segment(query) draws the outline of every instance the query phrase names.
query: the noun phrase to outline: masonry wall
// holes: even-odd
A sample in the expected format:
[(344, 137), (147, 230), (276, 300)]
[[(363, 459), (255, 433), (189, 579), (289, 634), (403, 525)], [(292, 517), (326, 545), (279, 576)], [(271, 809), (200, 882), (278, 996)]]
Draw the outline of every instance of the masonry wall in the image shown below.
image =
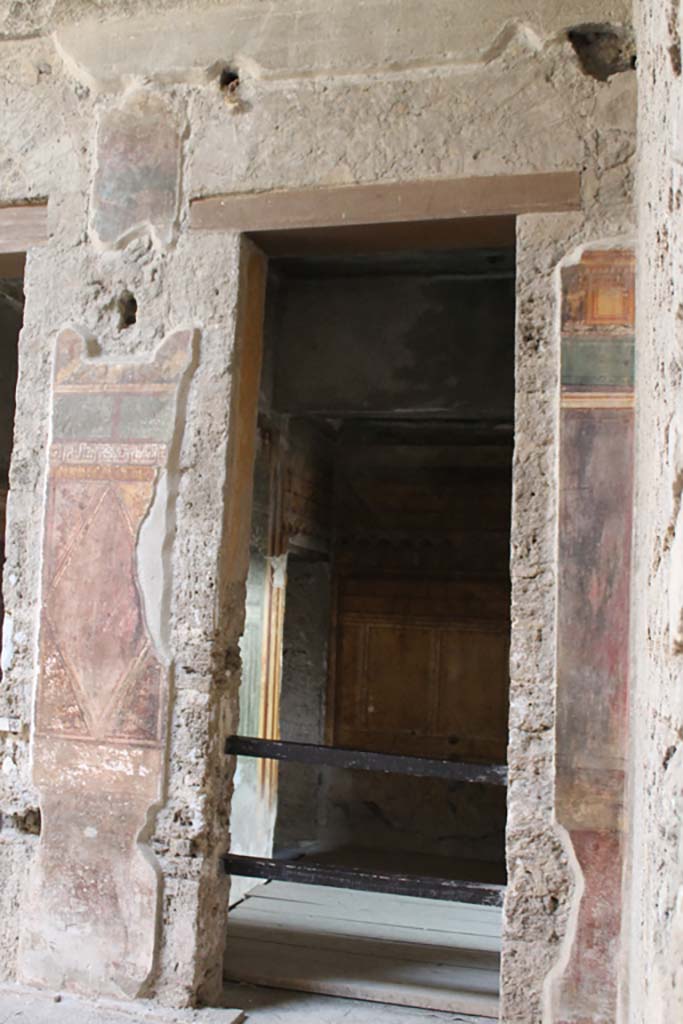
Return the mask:
[(632, 706), (632, 757), (631, 870), (627, 893), (629, 901), (629, 957), (624, 963), (623, 1020), (636, 1022), (678, 1020), (683, 1013), (683, 848), (681, 826), (683, 819), (683, 692), (681, 688), (683, 524), (681, 509), (683, 456), (681, 402), (681, 289), (683, 174), (683, 79), (681, 75), (681, 14), (678, 3), (642, 0), (636, 5), (639, 53), (640, 141), (638, 195), (639, 234), (636, 351), (636, 401), (637, 405), (634, 624), (631, 653), (635, 685)]
[[(5, 595), (11, 651), (0, 695), (2, 734), (3, 879), (0, 920), (16, 920), (18, 905), (31, 911), (18, 958), (24, 979), (120, 994), (150, 994), (177, 1005), (217, 995), (228, 890), (217, 865), (229, 831), (223, 740), (234, 728), (248, 546), (250, 453), (242, 442), (252, 421), (259, 327), (258, 260), (236, 236), (188, 230), (189, 199), (220, 192), (577, 169), (582, 171), (582, 212), (520, 218), (517, 357), (518, 392), (513, 541), (513, 630), (506, 945), (503, 970), (503, 1020), (525, 1024), (541, 1021), (545, 977), (561, 960), (572, 924), (577, 880), (553, 807), (555, 546), (560, 262), (583, 244), (619, 240), (631, 232), (631, 162), (634, 145), (634, 75), (627, 72), (602, 83), (584, 74), (566, 37), (568, 27), (588, 20), (628, 22), (630, 5), (622, 0), (482, 4), (435, 2), (427, 19), (423, 3), (362, 5), (310, 1), (303, 7), (286, 3), (210, 8), (108, 2), (88, 21), (89, 3), (0, 5), (0, 75), (3, 91), (1, 203), (49, 197), (49, 242), (28, 255), (17, 412), (17, 440), (11, 473)], [(96, 837), (77, 830), (58, 844), (47, 816), (26, 896), (26, 853), (37, 844), (11, 824), (47, 801), (45, 779), (31, 774), (28, 736), (34, 726), (34, 754), (41, 742), (31, 712), (45, 622), (40, 593), (52, 547), (41, 557), (50, 436), (54, 432), (53, 369), (57, 337), (68, 327), (80, 337), (82, 365), (128, 386), (169, 336), (194, 331), (194, 347), (183, 385), (185, 413), (165, 421), (151, 481), (173, 481), (163, 506), (164, 552), (148, 548), (143, 525), (158, 504), (141, 510), (127, 585), (149, 618), (161, 615), (164, 708), (154, 740), (158, 755), (146, 799), (137, 807), (120, 863), (129, 866), (142, 850), (146, 896), (155, 910), (122, 977), (113, 972), (104, 934), (108, 922), (132, 911), (124, 887), (97, 891), (85, 909), (70, 895), (41, 916), (41, 867), (91, 842), (105, 850), (117, 817), (104, 800), (104, 776), (86, 776), (75, 738), (62, 736), (79, 783), (94, 800), (102, 830)], [(65, 950), (49, 955), (51, 930), (66, 926), (91, 952), (86, 978)], [(17, 973), (17, 927), (4, 930), (1, 961), (9, 978)], [(222, 91), (216, 61), (239, 67), (238, 94)], [(88, 911), (97, 906), (103, 931), (87, 946)], [(122, 324), (124, 291), (137, 298), (136, 323)], [(88, 742), (111, 742), (91, 724)], [(68, 449), (78, 467), (90, 448)], [(163, 566), (151, 591), (149, 568)]]

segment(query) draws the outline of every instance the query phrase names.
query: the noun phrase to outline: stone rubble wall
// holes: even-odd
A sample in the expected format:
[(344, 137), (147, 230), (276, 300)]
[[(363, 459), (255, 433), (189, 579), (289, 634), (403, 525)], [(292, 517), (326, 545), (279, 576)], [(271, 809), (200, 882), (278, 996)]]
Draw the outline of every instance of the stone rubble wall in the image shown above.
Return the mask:
[[(248, 501), (230, 481), (236, 443), (235, 373), (242, 308), (248, 248), (238, 237), (188, 230), (189, 198), (217, 192), (581, 169), (583, 210), (573, 215), (522, 216), (519, 223), (518, 414), (513, 552), (513, 646), (508, 853), (510, 870), (503, 977), (503, 1019), (511, 1024), (541, 1024), (544, 979), (562, 953), (575, 885), (563, 836), (553, 822), (554, 621), (560, 262), (584, 244), (620, 242), (632, 232), (631, 196), (636, 76), (626, 72), (601, 83), (582, 72), (565, 30), (587, 21), (629, 22), (627, 0), (570, 0), (562, 5), (503, 0), (494, 5), (437, 3), (427, 19), (424, 4), (374, 3), (370, 28), (348, 3), (186, 5), (102, 3), (95, 23), (90, 3), (0, 4), (0, 203), (49, 198), (49, 242), (28, 255), (4, 596), (8, 619), (7, 669), (0, 694), (0, 764), (0, 805), (3, 815), (0, 899), (0, 961), (13, 976), (26, 875), (37, 837), (12, 825), (39, 805), (30, 769), (29, 738), (37, 653), (41, 559), (53, 356), (57, 334), (68, 325), (96, 341), (107, 360), (149, 357), (168, 333), (191, 328), (200, 334), (178, 461), (168, 640), (173, 679), (162, 807), (147, 827), (147, 849), (164, 881), (154, 963), (139, 989), (176, 1006), (215, 996), (220, 980), (227, 888), (217, 864), (227, 841), (229, 796), (222, 742), (235, 724), (246, 567), (246, 538), (225, 544), (232, 525), (245, 517)], [(220, 89), (220, 66), (235, 67), (241, 76), (236, 95)], [(123, 293), (135, 295), (138, 319), (129, 327), (120, 326)]]
[(634, 614), (631, 655), (635, 683), (631, 713), (632, 762), (630, 875), (627, 888), (629, 957), (624, 964), (624, 1021), (642, 1024), (653, 1021), (675, 1021), (683, 1018), (683, 705), (681, 624), (683, 620), (683, 519), (680, 503), (683, 491), (683, 414), (682, 359), (683, 321), (683, 90), (681, 38), (683, 23), (678, 0), (640, 0), (636, 5), (639, 52), (639, 149), (637, 203), (639, 226), (636, 354), (636, 496)]

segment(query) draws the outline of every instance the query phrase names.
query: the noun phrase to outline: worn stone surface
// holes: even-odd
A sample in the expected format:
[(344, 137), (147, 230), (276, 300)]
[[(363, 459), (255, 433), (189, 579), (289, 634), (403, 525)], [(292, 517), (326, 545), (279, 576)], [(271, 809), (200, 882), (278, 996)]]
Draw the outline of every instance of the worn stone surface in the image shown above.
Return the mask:
[[(595, 20), (595, 5), (588, 0), (571, 0), (560, 7), (537, 0), (499, 0), (494, 7), (481, 8), (470, 0), (455, 7), (447, 0), (431, 0), (429, 19), (420, 17), (423, 9), (419, 0), (403, 0), (399, 11), (391, 0), (375, 0), (370, 4), (350, 4), (339, 1), (306, 0), (302, 3), (272, 3), (255, 6), (247, 2), (215, 5), (194, 13), (182, 32), (170, 31), (160, 34), (158, 18), (145, 16), (145, 5), (137, 3), (139, 17), (114, 18), (103, 26), (97, 17), (57, 29), (57, 43), (75, 70), (84, 80), (112, 87), (128, 76), (147, 74), (151, 59), (159, 76), (173, 78), (193, 77), (219, 60), (243, 64), (264, 77), (300, 77), (303, 68), (308, 76), (402, 70), (416, 67), (483, 62), (494, 57), (517, 39), (531, 51), (575, 24)], [(627, 22), (631, 12), (625, 0), (606, 0), (601, 5), (605, 21)]]
[(681, 75), (681, 43), (683, 28), (680, 5), (675, 1), (642, 0), (636, 5), (641, 113), (638, 197), (639, 225), (637, 302), (636, 421), (636, 500), (634, 622), (631, 647), (634, 688), (631, 717), (632, 793), (629, 888), (629, 958), (624, 967), (624, 1019), (639, 1024), (655, 1020), (672, 1021), (683, 1018), (683, 691), (681, 684), (680, 625), (682, 604), (681, 575), (683, 448), (681, 334), (683, 242), (681, 211), (683, 200), (683, 79)]
[[(220, 191), (582, 168), (583, 211), (573, 216), (524, 217), (520, 220), (518, 362), (519, 389), (513, 551), (513, 667), (508, 899), (503, 982), (504, 1019), (519, 1024), (540, 1022), (544, 978), (560, 953), (573, 886), (563, 838), (553, 821), (555, 454), (558, 343), (556, 267), (580, 244), (619, 239), (630, 228), (635, 75), (622, 73), (603, 83), (584, 75), (562, 29), (584, 20), (627, 20), (630, 6), (622, 0), (577, 0), (561, 5), (510, 2), (486, 6), (447, 5), (426, 19), (423, 6), (405, 5), (400, 40), (385, 6), (326, 4), (299, 14), (284, 6), (223, 4), (220, 19), (197, 4), (108, 2), (97, 5), (104, 29), (74, 24), (94, 11), (80, 0), (0, 4), (1, 202), (49, 197), (50, 244), (29, 256), (8, 520), (8, 560), (4, 583), (10, 654), (0, 692), (0, 723), (18, 723), (0, 734), (3, 870), (1, 970), (14, 975), (17, 927), (3, 924), (20, 900), (27, 856), (37, 844), (19, 825), (39, 803), (29, 772), (28, 739), (34, 678), (44, 489), (46, 479), (51, 355), (58, 330), (71, 323), (98, 338), (107, 359), (146, 358), (178, 326), (201, 326), (202, 338), (178, 459), (177, 529), (170, 550), (173, 580), (166, 619), (169, 657), (176, 667), (167, 752), (167, 786), (148, 838), (163, 877), (158, 960), (149, 988), (161, 1000), (179, 1005), (218, 991), (228, 889), (217, 862), (228, 840), (228, 792), (222, 742), (235, 723), (248, 539), (247, 426), (235, 430), (239, 374), (258, 372), (239, 355), (245, 319), (257, 325), (258, 311), (243, 304), (248, 247), (233, 238), (189, 233), (185, 228), (189, 196)], [(99, 114), (123, 100), (123, 71), (106, 67), (106, 53), (128, 62), (125, 74), (174, 110), (186, 109), (189, 133), (182, 146), (177, 242), (165, 252), (138, 238), (104, 253), (87, 238)], [(242, 32), (240, 103), (227, 105), (217, 83), (203, 75), (207, 17), (216, 33), (207, 62), (233, 59)], [(150, 20), (128, 55), (121, 52), (119, 27), (105, 20), (134, 13)], [(137, 297), (137, 324), (121, 331), (117, 304), (124, 289)], [(382, 32), (370, 43), (365, 18), (372, 9)], [(29, 37), (68, 24), (57, 39)], [(312, 37), (322, 10), (329, 21)]]
[(225, 1009), (180, 1010), (164, 1009), (144, 999), (133, 1002), (106, 1000), (88, 1001), (69, 995), (15, 985), (0, 987), (0, 1019), (18, 1024), (242, 1024), (246, 1017), (241, 1010)]

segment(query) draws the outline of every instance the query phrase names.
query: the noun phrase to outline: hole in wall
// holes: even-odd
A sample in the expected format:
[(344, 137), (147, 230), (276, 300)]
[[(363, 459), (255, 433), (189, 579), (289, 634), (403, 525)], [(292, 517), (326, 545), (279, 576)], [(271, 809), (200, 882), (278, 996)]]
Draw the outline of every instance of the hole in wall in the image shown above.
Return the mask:
[(119, 329), (123, 330), (135, 324), (137, 317), (137, 301), (134, 295), (130, 291), (126, 290), (121, 295), (118, 300), (119, 320)]
[(574, 27), (568, 31), (567, 36), (575, 51), (583, 72), (601, 82), (605, 82), (615, 74), (635, 69), (637, 60), (634, 36), (631, 28), (607, 24), (583, 24)]
[(35, 807), (29, 807), (22, 813), (16, 813), (11, 816), (11, 823), (16, 830), (23, 833), (33, 835), (39, 835), (41, 831), (41, 812), (39, 808)]
[(681, 51), (681, 41), (679, 29), (679, 6), (680, 0), (671, 0), (668, 17), (668, 26), (671, 44), (668, 50), (669, 55), (673, 72), (676, 77), (680, 77), (683, 66)]
[(240, 83), (239, 73), (233, 68), (226, 66), (221, 69), (218, 80), (220, 89), (231, 96), (235, 95), (239, 87)]

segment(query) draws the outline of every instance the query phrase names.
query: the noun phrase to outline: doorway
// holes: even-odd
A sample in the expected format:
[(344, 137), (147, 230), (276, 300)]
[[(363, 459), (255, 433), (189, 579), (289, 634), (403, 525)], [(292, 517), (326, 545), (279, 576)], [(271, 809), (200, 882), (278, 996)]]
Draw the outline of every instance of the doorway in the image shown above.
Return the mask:
[[(9, 488), (9, 472), (13, 445), (18, 365), (19, 337), (23, 322), (24, 302), (23, 280), (24, 256), (14, 255), (0, 257), (0, 471), (0, 623), (3, 619), (4, 611), (2, 591), (2, 580), (5, 558), (6, 507)], [(0, 667), (0, 679), (3, 672)]]
[(505, 769), (508, 700), (510, 503), (514, 412), (515, 252), (510, 243), (435, 250), (286, 256), (270, 260), (245, 626), (239, 736), (231, 740), (237, 763), (229, 868), (234, 876), (226, 962), (228, 978), (490, 1016), (496, 1016), (501, 903), (505, 876)]

